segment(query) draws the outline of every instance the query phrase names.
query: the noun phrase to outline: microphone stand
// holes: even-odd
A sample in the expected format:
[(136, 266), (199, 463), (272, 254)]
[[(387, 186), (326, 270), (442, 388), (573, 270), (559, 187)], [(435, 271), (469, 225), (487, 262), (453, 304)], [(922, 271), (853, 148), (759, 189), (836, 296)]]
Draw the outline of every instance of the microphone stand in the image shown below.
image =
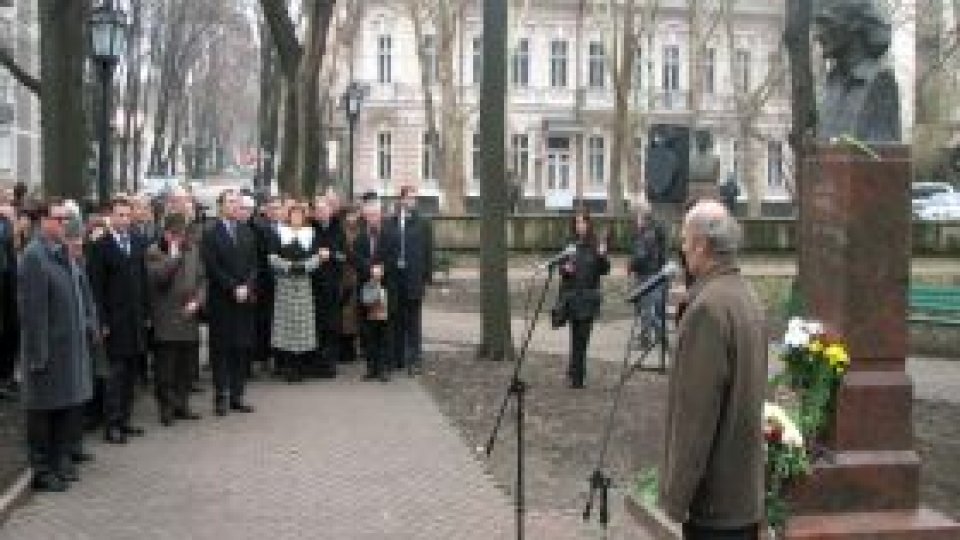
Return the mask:
[(517, 455), (515, 505), (516, 525), (516, 540), (523, 540), (525, 512), (524, 487), (524, 398), (528, 387), (526, 382), (521, 379), (520, 375), (536, 325), (543, 308), (555, 270), (554, 264), (547, 267), (548, 272), (536, 303), (535, 310), (526, 327), (524, 339), (516, 359), (513, 373), (507, 390), (504, 396), (491, 433), (485, 447), (485, 454), (489, 458), (492, 453), (509, 402), (512, 396), (516, 398), (516, 423)]
[(656, 339), (646, 343), (637, 361), (631, 364), (630, 359), (632, 348), (638, 329), (642, 324), (642, 311), (633, 319), (622, 363), (622, 370), (620, 378), (614, 392), (614, 399), (606, 420), (603, 433), (601, 446), (598, 456), (596, 465), (589, 479), (589, 494), (582, 517), (584, 521), (589, 521), (593, 511), (595, 495), (600, 491), (599, 508), (599, 521), (605, 531), (609, 525), (609, 490), (612, 485), (612, 480), (604, 471), (606, 458), (617, 412), (625, 385), (635, 372), (642, 370), (650, 370), (660, 372), (665, 369), (665, 365), (660, 369), (643, 368), (643, 362), (656, 345)]

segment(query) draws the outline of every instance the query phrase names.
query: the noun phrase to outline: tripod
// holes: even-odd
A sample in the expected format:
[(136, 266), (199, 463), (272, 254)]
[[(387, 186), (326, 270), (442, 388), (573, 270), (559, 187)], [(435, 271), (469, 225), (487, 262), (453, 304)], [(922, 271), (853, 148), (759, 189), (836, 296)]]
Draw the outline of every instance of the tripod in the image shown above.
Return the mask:
[(524, 535), (525, 506), (524, 493), (524, 399), (527, 388), (526, 382), (521, 379), (520, 375), (535, 328), (540, 315), (553, 278), (554, 266), (549, 266), (547, 270), (548, 274), (544, 281), (533, 313), (528, 322), (521, 348), (515, 362), (514, 371), (498, 412), (493, 429), (488, 439), (485, 449), (485, 453), (488, 459), (492, 452), (511, 397), (516, 397), (516, 424), (517, 452), (515, 504), (516, 526), (516, 540), (522, 540)]
[[(609, 489), (612, 485), (612, 480), (604, 471), (606, 458), (617, 412), (626, 382), (638, 371), (645, 370), (661, 373), (665, 372), (665, 346), (666, 342), (665, 333), (665, 324), (661, 323), (660, 327), (664, 332), (659, 340), (654, 339), (644, 340), (640, 355), (636, 362), (630, 363), (631, 352), (639, 331), (646, 331), (643, 309), (634, 316), (623, 359), (621, 375), (617, 385), (614, 390), (614, 399), (606, 420), (602, 437), (602, 441), (596, 465), (589, 479), (589, 493), (583, 514), (583, 520), (587, 521), (591, 518), (596, 492), (600, 492), (599, 505), (599, 521), (605, 531), (609, 523)], [(664, 345), (661, 355), (661, 366), (653, 368), (644, 367), (643, 362), (657, 344), (658, 340)]]

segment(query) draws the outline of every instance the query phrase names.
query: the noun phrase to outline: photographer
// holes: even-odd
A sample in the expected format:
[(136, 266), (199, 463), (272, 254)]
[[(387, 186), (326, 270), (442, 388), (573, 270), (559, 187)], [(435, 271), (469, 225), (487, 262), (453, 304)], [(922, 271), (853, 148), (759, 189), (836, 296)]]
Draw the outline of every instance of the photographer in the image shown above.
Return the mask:
[[(659, 272), (666, 262), (666, 236), (660, 223), (655, 220), (649, 207), (645, 205), (639, 208), (636, 218), (636, 226), (628, 268), (628, 272), (638, 285), (643, 283)], [(657, 286), (636, 303), (637, 313), (641, 318), (641, 339), (647, 341), (642, 345), (648, 345), (654, 334), (663, 339), (664, 322), (668, 281)]]

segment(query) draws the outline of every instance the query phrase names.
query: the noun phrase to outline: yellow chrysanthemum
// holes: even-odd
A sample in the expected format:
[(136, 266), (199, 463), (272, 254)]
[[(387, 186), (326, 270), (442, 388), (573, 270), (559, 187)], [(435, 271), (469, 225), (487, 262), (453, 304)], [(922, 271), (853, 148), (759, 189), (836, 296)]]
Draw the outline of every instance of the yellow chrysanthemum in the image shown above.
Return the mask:
[(849, 361), (849, 357), (844, 347), (839, 344), (832, 344), (825, 348), (824, 354), (827, 358), (830, 364), (834, 366), (837, 365), (846, 365)]
[(820, 341), (814, 340), (809, 343), (808, 348), (810, 352), (815, 354), (819, 353), (823, 351), (823, 345)]

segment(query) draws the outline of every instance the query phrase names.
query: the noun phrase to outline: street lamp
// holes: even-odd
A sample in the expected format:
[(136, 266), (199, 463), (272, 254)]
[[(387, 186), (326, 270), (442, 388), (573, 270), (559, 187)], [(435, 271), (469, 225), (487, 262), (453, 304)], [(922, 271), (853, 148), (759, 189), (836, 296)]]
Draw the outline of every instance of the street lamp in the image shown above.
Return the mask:
[(348, 197), (352, 201), (354, 197), (354, 143), (355, 127), (359, 116), (361, 103), (366, 93), (366, 87), (355, 82), (351, 82), (347, 87), (343, 96), (343, 106), (346, 112), (349, 126), (349, 135), (348, 156), (349, 176)]
[(91, 56), (97, 67), (102, 84), (101, 105), (98, 130), (99, 142), (99, 165), (97, 191), (100, 204), (106, 203), (111, 195), (112, 175), (112, 162), (110, 138), (110, 121), (112, 81), (114, 70), (126, 50), (127, 34), (127, 15), (122, 9), (114, 8), (112, 0), (104, 0), (91, 13), (88, 21), (90, 36), (90, 46)]

